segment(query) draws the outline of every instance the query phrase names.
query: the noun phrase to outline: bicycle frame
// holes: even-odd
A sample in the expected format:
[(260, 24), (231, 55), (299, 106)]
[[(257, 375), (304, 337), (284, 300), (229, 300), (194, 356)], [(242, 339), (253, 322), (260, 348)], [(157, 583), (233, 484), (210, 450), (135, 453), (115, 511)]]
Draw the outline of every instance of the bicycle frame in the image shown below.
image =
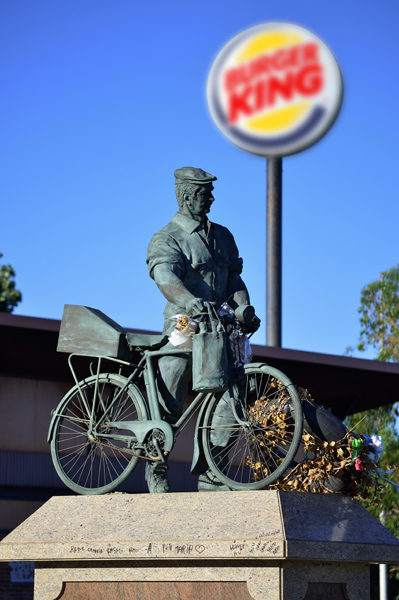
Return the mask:
[[(76, 353), (69, 355), (68, 364), (77, 387), (83, 404), (90, 415), (89, 431), (93, 436), (98, 435), (102, 438), (109, 438), (125, 442), (129, 448), (133, 441), (142, 446), (151, 430), (160, 429), (165, 435), (164, 453), (169, 455), (174, 446), (176, 433), (186, 424), (201, 404), (210, 398), (212, 394), (208, 392), (199, 392), (189, 406), (175, 424), (170, 424), (162, 419), (159, 404), (156, 383), (156, 376), (153, 363), (153, 359), (165, 356), (176, 356), (187, 357), (190, 351), (177, 349), (155, 350), (145, 350), (141, 359), (138, 364), (132, 363), (112, 357), (97, 355), (90, 356)], [(143, 377), (147, 393), (147, 399), (142, 397), (150, 418), (144, 421), (133, 421), (129, 422), (107, 421), (107, 414), (111, 414), (114, 406), (118, 401), (119, 397), (125, 392), (130, 385), (136, 385), (141, 376)], [(133, 369), (131, 373), (126, 379), (125, 385), (116, 394), (107, 408), (105, 408), (98, 385), (99, 377), (102, 371), (101, 367), (105, 360), (119, 365), (119, 372), (123, 366)], [(96, 379), (93, 403), (91, 409), (88, 405), (72, 363), (73, 357), (83, 357), (93, 359), (98, 362), (95, 375)], [(118, 428), (131, 431), (133, 435), (109, 434), (101, 432), (100, 427), (106, 423)], [(92, 429), (97, 401), (105, 412), (97, 423), (96, 430)], [(49, 430), (48, 441), (51, 440), (54, 424), (60, 413), (53, 411), (52, 418)], [(158, 460), (165, 459), (161, 454)]]
[[(170, 424), (162, 418), (156, 381), (156, 373), (154, 367), (154, 360), (166, 356), (171, 356), (187, 358), (192, 350), (165, 347), (154, 350), (150, 348), (142, 350), (142, 357), (138, 364), (117, 358), (101, 355), (91, 355), (76, 353), (70, 354), (68, 358), (68, 364), (83, 404), (90, 418), (87, 434), (92, 441), (102, 439), (105, 446), (108, 437), (109, 443), (113, 440), (126, 444), (126, 449), (146, 451), (146, 444), (151, 438), (151, 434), (155, 429), (163, 433), (162, 449), (155, 436), (154, 444), (157, 454), (157, 459), (153, 455), (152, 460), (165, 461), (173, 449), (175, 442), (175, 437), (199, 408), (195, 430), (193, 459), (191, 471), (194, 473), (197, 465), (203, 455), (202, 440), (202, 424), (208, 404), (214, 394), (223, 395), (219, 390), (199, 392), (175, 424)], [(132, 384), (136, 387), (135, 393), (140, 396), (146, 415), (144, 420), (125, 421), (107, 420), (107, 416), (113, 414), (113, 409), (119, 399)], [(128, 377), (123, 376), (125, 382), (111, 400), (110, 404), (106, 407), (99, 389), (99, 379), (104, 361), (108, 361), (119, 365), (119, 376), (124, 366), (132, 370)], [(97, 361), (96, 372), (93, 374), (92, 363), (90, 367), (91, 376), (95, 378), (93, 401), (89, 405), (81, 386), (85, 380), (80, 383), (71, 362), (75, 356), (88, 358)], [(237, 423), (246, 428), (250, 425), (238, 416), (233, 390), (233, 371), (230, 371), (229, 382), (229, 393), (232, 412)], [(51, 441), (56, 420), (60, 415), (58, 411), (53, 413), (47, 440)], [(129, 435), (118, 433), (107, 433), (101, 430), (108, 427), (130, 431)], [(148, 399), (144, 398), (137, 385), (141, 377), (143, 377)], [(96, 407), (100, 405), (103, 413), (100, 419), (95, 421)], [(58, 408), (62, 411), (62, 402)]]

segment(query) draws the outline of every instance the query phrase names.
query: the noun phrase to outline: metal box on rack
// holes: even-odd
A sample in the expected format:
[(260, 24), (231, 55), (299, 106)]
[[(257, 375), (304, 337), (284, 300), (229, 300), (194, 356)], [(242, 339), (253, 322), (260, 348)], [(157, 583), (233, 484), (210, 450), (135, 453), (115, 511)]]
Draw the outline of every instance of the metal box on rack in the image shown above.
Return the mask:
[(107, 356), (129, 361), (132, 360), (133, 354), (128, 345), (126, 337), (127, 330), (122, 327), (99, 310), (88, 307), (76, 305), (65, 305), (61, 325), (57, 348), (57, 352), (75, 353), (89, 355), (93, 356), (98, 355)]

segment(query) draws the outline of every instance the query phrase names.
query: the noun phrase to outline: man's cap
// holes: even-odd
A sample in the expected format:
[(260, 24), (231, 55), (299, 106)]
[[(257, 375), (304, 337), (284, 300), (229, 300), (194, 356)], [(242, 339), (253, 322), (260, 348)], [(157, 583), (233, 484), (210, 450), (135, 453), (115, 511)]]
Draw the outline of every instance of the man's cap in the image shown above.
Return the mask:
[(175, 170), (174, 174), (176, 179), (176, 184), (185, 182), (189, 183), (193, 183), (198, 185), (205, 184), (215, 181), (217, 178), (209, 173), (199, 168), (189, 167), (182, 167), (182, 168)]

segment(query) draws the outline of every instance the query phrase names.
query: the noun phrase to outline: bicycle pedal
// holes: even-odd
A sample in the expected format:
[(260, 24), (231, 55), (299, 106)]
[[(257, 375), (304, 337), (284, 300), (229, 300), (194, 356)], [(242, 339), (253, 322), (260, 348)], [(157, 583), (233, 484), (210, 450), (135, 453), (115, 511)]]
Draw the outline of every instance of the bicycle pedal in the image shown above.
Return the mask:
[(158, 471), (159, 472), (163, 471), (164, 472), (168, 470), (169, 469), (169, 465), (166, 462), (162, 461), (158, 461), (154, 462), (154, 471)]

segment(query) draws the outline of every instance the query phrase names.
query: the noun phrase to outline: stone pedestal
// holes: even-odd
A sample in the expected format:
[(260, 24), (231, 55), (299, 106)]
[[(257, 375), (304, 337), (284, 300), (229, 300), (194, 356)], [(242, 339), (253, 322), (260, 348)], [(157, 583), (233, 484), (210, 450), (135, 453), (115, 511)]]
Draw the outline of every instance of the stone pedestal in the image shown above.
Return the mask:
[(102, 496), (82, 496), (54, 497), (0, 543), (0, 561), (35, 561), (35, 600), (111, 600), (115, 599), (160, 600), (251, 600), (344, 600), (367, 600), (369, 596), (369, 563), (374, 562), (399, 563), (399, 541), (353, 499), (343, 496), (264, 491), (243, 492), (193, 493), (157, 495), (134, 495), (115, 493)]

